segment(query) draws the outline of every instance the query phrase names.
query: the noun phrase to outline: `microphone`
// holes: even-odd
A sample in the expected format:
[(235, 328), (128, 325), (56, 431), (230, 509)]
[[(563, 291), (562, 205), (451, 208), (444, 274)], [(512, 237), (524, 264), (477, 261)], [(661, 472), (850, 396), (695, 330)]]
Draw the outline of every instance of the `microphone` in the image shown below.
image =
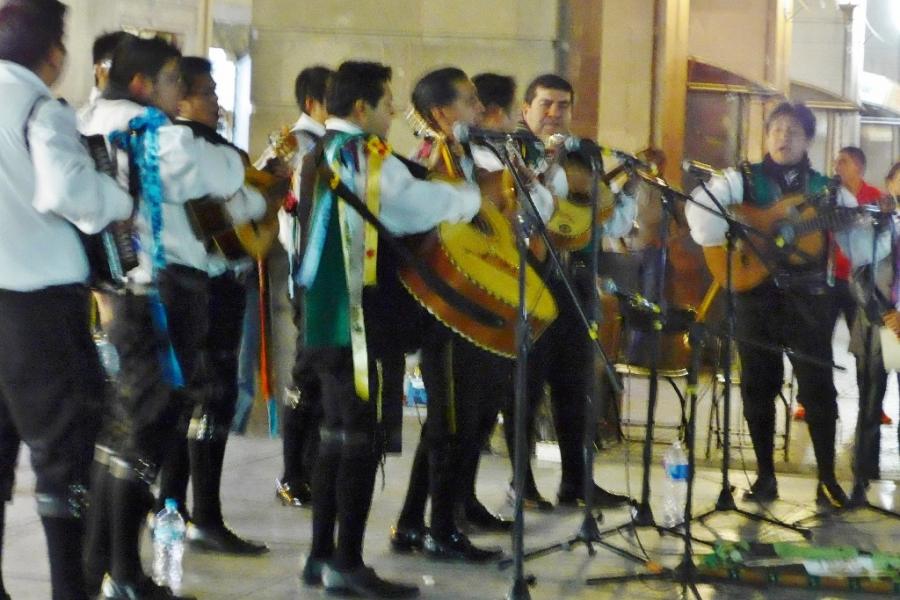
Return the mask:
[(601, 157), (609, 157), (614, 158), (629, 166), (635, 166), (652, 171), (653, 166), (634, 155), (620, 150), (599, 145), (592, 140), (575, 136), (570, 136), (565, 139), (564, 146), (567, 152), (578, 152), (588, 156)]
[(657, 304), (650, 301), (641, 295), (636, 293), (621, 290), (612, 279), (607, 278), (602, 281), (601, 286), (602, 291), (612, 295), (620, 300), (624, 301), (632, 308), (641, 311), (657, 315), (661, 315), (662, 311), (661, 307)]
[(691, 160), (684, 160), (682, 163), (682, 167), (683, 171), (692, 175), (705, 181), (714, 176), (720, 176), (724, 173), (720, 170), (715, 168), (708, 164), (699, 161)]
[(456, 140), (461, 143), (478, 142), (484, 142), (488, 143), (497, 142), (505, 142), (510, 139), (530, 142), (538, 139), (533, 133), (526, 131), (504, 132), (471, 126), (458, 121), (453, 124), (452, 129), (453, 134)]

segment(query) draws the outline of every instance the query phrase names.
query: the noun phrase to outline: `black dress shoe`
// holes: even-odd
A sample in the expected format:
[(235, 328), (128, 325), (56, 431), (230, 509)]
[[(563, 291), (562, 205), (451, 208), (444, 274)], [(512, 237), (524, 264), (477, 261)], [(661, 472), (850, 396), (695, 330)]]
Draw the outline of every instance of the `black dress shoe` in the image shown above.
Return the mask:
[(297, 486), (292, 486), (280, 479), (276, 479), (275, 497), (285, 506), (298, 507), (307, 507), (311, 506), (312, 498), (311, 488), (308, 484), (304, 483)]
[(317, 587), (323, 585), (322, 575), (326, 562), (325, 560), (308, 557), (304, 565), (300, 578), (304, 585), (312, 587)]
[[(553, 503), (543, 497), (536, 489), (526, 489), (523, 498), (523, 507), (528, 510), (537, 510), (543, 512), (551, 512), (554, 508)], [(515, 506), (515, 490), (513, 486), (510, 486), (507, 491), (507, 500), (511, 506)]]
[(100, 597), (104, 600), (197, 600), (196, 597), (175, 595), (169, 587), (156, 585), (151, 579), (145, 577), (138, 582), (117, 582), (107, 575), (102, 584)]
[(366, 598), (397, 599), (414, 598), (419, 596), (419, 587), (387, 581), (377, 576), (373, 569), (364, 565), (351, 570), (340, 570), (326, 564), (322, 573), (322, 579), (326, 592), (332, 594), (361, 596)]
[(268, 552), (269, 548), (266, 544), (254, 542), (240, 537), (223, 524), (207, 527), (202, 527), (190, 522), (187, 527), (186, 538), (191, 547), (204, 551), (237, 555), (260, 555)]
[(841, 510), (845, 508), (850, 504), (850, 500), (837, 482), (833, 480), (820, 480), (816, 489), (816, 504), (820, 507), (829, 510)]
[(760, 476), (751, 486), (750, 490), (746, 491), (743, 495), (743, 499), (747, 501), (752, 501), (760, 503), (772, 502), (778, 498), (777, 479), (773, 476)]
[[(593, 505), (598, 508), (614, 508), (635, 503), (632, 499), (627, 496), (613, 493), (606, 490), (593, 483)], [(573, 486), (562, 484), (557, 497), (559, 506), (570, 507), (583, 507), (585, 503), (583, 490), (581, 486)]]
[(445, 536), (437, 536), (429, 531), (426, 535), (424, 541), (424, 554), (430, 558), (441, 560), (459, 560), (476, 563), (483, 563), (499, 559), (504, 554), (499, 547), (483, 548), (476, 547), (467, 536), (461, 532), (457, 531)]
[(406, 527), (399, 524), (391, 528), (390, 539), (391, 546), (394, 551), (400, 553), (409, 553), (422, 550), (427, 529), (423, 526), (413, 527)]
[(510, 531), (513, 525), (512, 521), (503, 519), (498, 515), (491, 513), (481, 502), (476, 499), (470, 499), (465, 505), (463, 512), (466, 521), (471, 525), (484, 531), (503, 532)]

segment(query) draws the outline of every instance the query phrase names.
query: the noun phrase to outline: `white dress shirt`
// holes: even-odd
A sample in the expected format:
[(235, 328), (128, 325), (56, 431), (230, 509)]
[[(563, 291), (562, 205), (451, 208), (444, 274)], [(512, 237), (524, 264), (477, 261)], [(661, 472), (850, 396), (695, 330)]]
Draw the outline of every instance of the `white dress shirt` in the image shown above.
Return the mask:
[[(85, 282), (88, 276), (88, 263), (82, 245), (73, 224), (86, 233), (96, 233), (112, 221), (127, 218), (131, 211), (132, 201), (111, 178), (98, 172), (77, 131), (75, 113), (71, 108), (53, 100), (51, 92), (35, 73), (15, 63), (0, 60), (0, 96), (3, 100), (3, 108), (0, 112), (0, 290), (33, 291), (50, 286)], [(28, 127), (30, 155), (25, 144), (25, 128), (29, 113), (39, 97), (48, 98), (36, 110)]]
[[(162, 242), (164, 246), (166, 264), (177, 264), (206, 271), (208, 254), (204, 245), (193, 233), (184, 205), (188, 200), (209, 196), (225, 199), (236, 193), (243, 186), (245, 169), (239, 153), (231, 147), (213, 144), (195, 135), (190, 128), (168, 123), (159, 128), (159, 165), (164, 193)], [(114, 131), (127, 129), (130, 120), (144, 112), (145, 107), (129, 100), (111, 100), (100, 98), (97, 103), (89, 121), (83, 124), (83, 133), (107, 135)], [(152, 247), (152, 234), (144, 216), (140, 210), (134, 222), (140, 238), (139, 266), (128, 274), (129, 280), (142, 286), (150, 283), (152, 276), (152, 262), (149, 251)], [(120, 151), (115, 154), (118, 162), (119, 182), (126, 190), (128, 186), (128, 162), (126, 153)]]

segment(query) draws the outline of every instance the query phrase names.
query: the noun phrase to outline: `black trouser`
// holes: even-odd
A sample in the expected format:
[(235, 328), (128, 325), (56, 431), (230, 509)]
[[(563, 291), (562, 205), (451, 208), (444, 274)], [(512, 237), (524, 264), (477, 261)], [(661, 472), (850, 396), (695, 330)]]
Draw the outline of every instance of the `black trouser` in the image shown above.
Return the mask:
[[(124, 439), (111, 449), (113, 457), (97, 461), (94, 478), (95, 492), (91, 503), (106, 519), (92, 519), (90, 536), (91, 546), (85, 554), (89, 573), (95, 581), (108, 560), (108, 570), (117, 582), (134, 582), (142, 576), (139, 549), (140, 528), (146, 513), (153, 505), (149, 489), (163, 460), (184, 435), (186, 407), (203, 395), (204, 378), (202, 356), (208, 330), (208, 278), (203, 271), (171, 264), (158, 275), (158, 289), (166, 310), (169, 338), (184, 376), (185, 387), (173, 391), (163, 378), (159, 352), (168, 346), (154, 328), (151, 318), (151, 306), (147, 296), (130, 294), (110, 297), (114, 317), (108, 328), (108, 337), (119, 353), (120, 369), (118, 377), (117, 413), (127, 419)], [(104, 460), (109, 464), (108, 472), (104, 467)]]
[(378, 419), (382, 397), (379, 381), (378, 357), (369, 352), (369, 397), (366, 401), (357, 395), (354, 382), (352, 354), (350, 348), (308, 348), (322, 391), (323, 420), (319, 454), (313, 476), (313, 538), (310, 554), (313, 558), (331, 561), (339, 569), (352, 569), (362, 564), (363, 540), (372, 498), (377, 467), (383, 454), (384, 439)]
[(832, 330), (839, 317), (843, 315), (847, 324), (848, 330), (852, 330), (858, 309), (858, 305), (850, 290), (850, 286), (848, 281), (843, 279), (835, 279), (832, 290), (833, 302), (833, 317)]
[[(547, 277), (548, 285), (558, 304), (558, 317), (536, 342), (528, 358), (528, 429), (529, 440), (533, 439), (535, 414), (545, 391), (545, 384), (549, 386), (552, 412), (562, 463), (561, 488), (581, 490), (584, 467), (583, 442), (584, 427), (594, 425), (587, 423), (587, 395), (592, 356), (589, 339), (572, 300), (558, 276)], [(515, 407), (510, 401), (504, 414), (504, 428), (511, 457), (514, 444)], [(579, 272), (575, 282), (580, 298), (587, 298), (587, 292), (584, 272)], [(529, 464), (526, 475), (526, 489), (534, 489), (534, 476)]]
[(35, 496), (47, 539), (54, 599), (78, 599), (87, 598), (80, 567), (83, 495), (86, 489), (94, 444), (103, 408), (105, 385), (103, 372), (89, 328), (89, 294), (82, 285), (68, 285), (27, 292), (0, 290), (0, 336), (4, 351), (0, 353), (0, 401), (15, 430), (30, 448), (32, 465), (36, 476)]
[(806, 410), (806, 419), (818, 465), (819, 479), (824, 480), (834, 479), (835, 438), (837, 413), (836, 392), (833, 382), (832, 349), (833, 299), (829, 293), (815, 294), (799, 291), (784, 292), (770, 283), (765, 283), (750, 291), (735, 295), (736, 327), (741, 364), (741, 391), (745, 416), (754, 446), (760, 476), (774, 476), (775, 399), (783, 384), (783, 360), (781, 351), (765, 349), (739, 341), (744, 340), (770, 345), (782, 345), (824, 362), (820, 367), (800, 358), (789, 356), (798, 382), (798, 400)]
[[(321, 388), (311, 364), (310, 356), (303, 344), (303, 335), (298, 333), (295, 350), (295, 359), (292, 374), (293, 385), (300, 392), (297, 404), (286, 405), (283, 412), (282, 428), (283, 458), (284, 468), (282, 482), (295, 489), (310, 484), (319, 444), (319, 429), (322, 417)], [(292, 299), (293, 320), (298, 332), (303, 332), (302, 292), (298, 289)]]
[(236, 407), (238, 356), (246, 298), (245, 286), (230, 271), (208, 280), (208, 331), (202, 354), (206, 362), (200, 370), (193, 388), (199, 395), (195, 398), (200, 404), (186, 403), (180, 421), (179, 431), (187, 431), (182, 423), (191, 418), (190, 435), (178, 437), (165, 460), (161, 473), (157, 507), (161, 509), (166, 498), (175, 498), (184, 510), (188, 479), (193, 478), (193, 521), (200, 526), (219, 525), (222, 519), (219, 497), (219, 486), (227, 438)]
[(10, 413), (4, 401), (0, 403), (0, 503), (11, 501), (15, 482), (15, 473), (21, 440)]
[(880, 478), (880, 459), (881, 417), (883, 410), (883, 399), (887, 388), (888, 374), (884, 367), (880, 343), (878, 326), (870, 326), (863, 331), (863, 352), (856, 356), (857, 364), (857, 380), (859, 391), (859, 410), (856, 431), (856, 446), (854, 462), (854, 474), (857, 482), (863, 483)]
[(432, 320), (422, 345), (421, 371), (428, 396), (427, 415), (414, 459), (406, 498), (399, 520), (400, 525), (406, 527), (421, 527), (424, 523), (424, 513), (427, 500), (431, 499), (430, 528), (436, 536), (447, 536), (457, 530), (453, 512), (454, 506), (473, 488), (477, 459), (484, 441), (485, 421), (496, 417), (496, 398), (489, 401), (498, 373), (490, 367), (500, 361), (452, 332), (437, 321)]

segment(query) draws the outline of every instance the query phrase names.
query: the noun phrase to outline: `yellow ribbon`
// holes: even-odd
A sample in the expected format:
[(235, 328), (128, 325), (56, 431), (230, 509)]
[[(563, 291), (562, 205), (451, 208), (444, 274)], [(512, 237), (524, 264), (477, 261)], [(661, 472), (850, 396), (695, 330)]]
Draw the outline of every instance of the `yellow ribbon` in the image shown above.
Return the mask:
[[(366, 151), (368, 158), (366, 188), (366, 205), (373, 214), (378, 216), (380, 212), (381, 172), (384, 159), (390, 152), (390, 148), (386, 143), (376, 136), (371, 136), (366, 145)], [(374, 226), (367, 222), (364, 225), (364, 241), (363, 280), (364, 286), (376, 285), (377, 275), (378, 233)]]

